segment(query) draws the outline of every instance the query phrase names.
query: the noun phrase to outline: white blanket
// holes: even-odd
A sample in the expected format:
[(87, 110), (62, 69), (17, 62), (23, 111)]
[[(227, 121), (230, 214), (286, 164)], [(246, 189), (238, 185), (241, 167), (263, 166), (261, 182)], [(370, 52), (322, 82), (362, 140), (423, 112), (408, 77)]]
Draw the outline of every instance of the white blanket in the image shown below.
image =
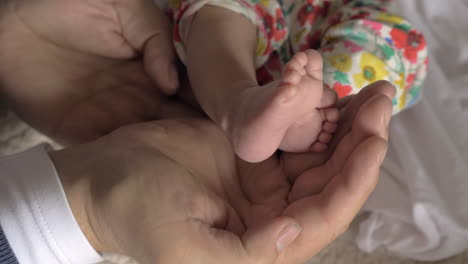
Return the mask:
[(468, 14), (468, 0), (400, 0), (403, 14), (425, 33), (431, 53), (430, 70), (421, 101), (418, 105), (394, 118), (391, 127), (388, 157), (384, 163), (380, 183), (363, 210), (370, 212), (369, 217), (361, 222), (357, 241), (360, 248), (366, 251), (371, 251), (381, 246), (398, 255), (419, 260), (439, 260), (456, 254), (468, 248)]

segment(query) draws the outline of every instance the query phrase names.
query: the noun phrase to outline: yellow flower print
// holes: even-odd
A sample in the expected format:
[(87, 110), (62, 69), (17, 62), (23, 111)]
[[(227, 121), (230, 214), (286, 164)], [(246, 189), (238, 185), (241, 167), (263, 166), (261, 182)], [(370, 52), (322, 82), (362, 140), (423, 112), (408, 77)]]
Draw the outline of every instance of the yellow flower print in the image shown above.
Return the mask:
[(403, 109), (405, 107), (407, 94), (406, 90), (403, 90), (403, 92), (400, 96), (398, 107), (399, 107), (399, 110)]
[(358, 89), (360, 89), (366, 85), (374, 82), (380, 80), (385, 79), (390, 73), (385, 69), (386, 65), (381, 59), (370, 53), (365, 52), (362, 55), (360, 63), (361, 71), (360, 73), (354, 75), (354, 80)]
[(268, 7), (270, 4), (270, 0), (260, 0), (260, 4), (264, 7)]
[(384, 13), (380, 13), (377, 18), (378, 21), (385, 22), (393, 24), (401, 24), (404, 20), (404, 19), (398, 16), (396, 16), (389, 14)]
[(400, 87), (398, 88), (404, 89), (405, 87), (405, 83), (404, 74), (405, 73), (401, 72), (399, 74), (400, 79), (398, 81), (394, 81), (395, 86)]
[(259, 38), (257, 43), (256, 52), (256, 56), (259, 57), (263, 55), (264, 55), (266, 48), (267, 48), (267, 44), (265, 42), (263, 38)]
[(174, 9), (179, 9), (179, 8), (181, 4), (181, 0), (170, 0), (169, 3), (170, 7)]
[(349, 72), (352, 66), (352, 60), (351, 55), (347, 54), (339, 54), (337, 55), (331, 56), (328, 58), (330, 62), (331, 65), (338, 70), (342, 72)]
[(294, 38), (294, 42), (295, 44), (299, 43), (302, 39), (303, 36), (306, 31), (306, 29), (303, 29), (301, 30), (295, 34)]

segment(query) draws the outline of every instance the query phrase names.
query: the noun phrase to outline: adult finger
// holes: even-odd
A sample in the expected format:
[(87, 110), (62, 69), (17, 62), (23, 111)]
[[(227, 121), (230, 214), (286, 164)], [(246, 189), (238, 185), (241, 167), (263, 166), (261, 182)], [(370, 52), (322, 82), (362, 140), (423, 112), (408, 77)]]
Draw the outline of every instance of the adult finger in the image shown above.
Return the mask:
[[(334, 135), (332, 140), (326, 153), (283, 153), (282, 160), (285, 164), (286, 174), (290, 180), (294, 181), (301, 174), (308, 169), (323, 164), (330, 156), (334, 152), (337, 145), (346, 134), (351, 130), (356, 117), (363, 106), (367, 102), (377, 95), (383, 96), (382, 101), (386, 96), (389, 100), (394, 97), (395, 90), (392, 84), (385, 81), (381, 81), (372, 84), (364, 88), (356, 95), (344, 97), (348, 99), (339, 99), (342, 105), (338, 107), (341, 109), (340, 119), (337, 131)], [(371, 117), (366, 124), (372, 126), (375, 119)], [(369, 115), (379, 114), (381, 110), (377, 109), (374, 113), (366, 113)], [(388, 107), (388, 102), (385, 102), (383, 107)], [(366, 118), (362, 118), (365, 124), (366, 123)], [(347, 104), (343, 104), (344, 101)], [(367, 133), (368, 136), (371, 133)]]
[(170, 22), (166, 15), (149, 0), (126, 1), (122, 0), (116, 1), (116, 9), (119, 15), (122, 27), (124, 37), (135, 49), (142, 53), (146, 71), (152, 78), (164, 93), (169, 95), (175, 93), (179, 85), (176, 63), (176, 56), (172, 42), (172, 32)]
[(340, 173), (336, 175), (320, 194), (306, 197), (295, 202), (283, 213), (292, 217), (298, 221), (302, 228), (301, 234), (285, 253), (285, 261), (279, 263), (300, 263), (304, 262), (317, 253), (330, 243), (340, 234), (345, 231), (374, 188), (377, 182), (380, 167), (386, 152), (387, 144), (384, 139), (377, 137), (370, 137), (360, 144), (348, 159)]
[(356, 116), (350, 132), (342, 138), (329, 160), (322, 166), (318, 166), (302, 173), (296, 180), (294, 184), (289, 197), (290, 201), (294, 201), (312, 194), (320, 193), (328, 182), (340, 172), (354, 150), (364, 141), (368, 138), (373, 136), (386, 139), (389, 122), (391, 115), (392, 105), (388, 97), (381, 95), (376, 95), (364, 104), (362, 106)]
[(301, 226), (293, 219), (289, 217), (279, 217), (257, 226), (249, 229), (242, 238), (243, 244), (250, 260), (254, 263), (275, 263), (285, 249), (287, 249), (290, 244), (294, 242), (301, 232)]
[[(250, 230), (241, 237), (235, 234), (225, 230), (216, 228), (208, 223), (192, 220), (193, 224), (176, 226), (177, 232), (184, 236), (174, 236), (175, 228), (168, 227), (158, 233), (159, 238), (166, 237), (165, 243), (158, 245), (157, 253), (155, 257), (148, 257), (141, 263), (173, 263), (216, 264), (220, 263), (227, 264), (250, 263), (273, 264), (277, 263), (278, 257), (299, 234), (301, 229), (295, 220), (289, 217), (281, 217)], [(301, 264), (299, 263), (288, 263), (291, 264)]]

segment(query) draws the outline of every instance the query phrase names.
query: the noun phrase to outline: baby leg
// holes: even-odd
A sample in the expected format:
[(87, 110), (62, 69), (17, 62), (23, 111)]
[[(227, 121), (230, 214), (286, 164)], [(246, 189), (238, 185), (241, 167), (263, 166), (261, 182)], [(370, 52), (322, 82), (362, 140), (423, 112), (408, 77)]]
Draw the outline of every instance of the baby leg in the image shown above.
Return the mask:
[(193, 90), (200, 104), (209, 117), (225, 130), (232, 141), (235, 151), (242, 159), (252, 162), (260, 161), (269, 157), (280, 147), (285, 150), (292, 151), (324, 150), (332, 132), (338, 115), (336, 110), (319, 110), (319, 108), (333, 105), (336, 99), (333, 93), (324, 93), (322, 82), (322, 61), (317, 52), (311, 50), (297, 54), (286, 66), (281, 79), (264, 86), (259, 86), (255, 75), (256, 67), (257, 27), (243, 15), (221, 7), (205, 6), (192, 15), (190, 29), (184, 40), (185, 52), (185, 61)]

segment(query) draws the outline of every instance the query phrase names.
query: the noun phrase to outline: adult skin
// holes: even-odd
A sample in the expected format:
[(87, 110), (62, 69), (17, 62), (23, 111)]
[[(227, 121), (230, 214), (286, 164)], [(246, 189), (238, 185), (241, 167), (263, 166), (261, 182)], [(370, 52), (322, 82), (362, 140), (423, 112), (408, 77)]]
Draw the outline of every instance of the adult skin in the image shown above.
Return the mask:
[[(132, 256), (143, 263), (187, 261), (191, 263), (218, 263), (221, 258), (228, 263), (301, 263), (320, 250), (344, 230), (374, 187), (386, 148), (386, 136), (394, 90), (386, 83), (377, 83), (340, 103), (341, 117), (340, 126), (329, 151), (321, 155), (284, 153), (259, 164), (246, 164), (235, 159), (232, 150), (221, 132), (203, 120), (183, 120), (161, 121), (125, 127), (93, 142), (51, 153), (74, 213), (85, 233), (97, 250), (115, 251)], [(0, 3), (0, 90), (12, 107), (22, 118), (41, 131), (66, 144), (84, 142), (96, 139), (123, 125), (154, 119), (193, 116), (199, 114), (185, 104), (163, 95), (173, 93), (178, 83), (169, 78), (174, 59), (167, 22), (148, 1), (103, 0), (99, 1), (53, 0), (9, 0)], [(285, 226), (300, 227), (300, 233), (278, 241)], [(176, 191), (184, 195), (173, 196)]]
[(0, 3), (0, 92), (19, 116), (35, 128), (63, 144), (75, 144), (95, 139), (125, 124), (158, 119), (200, 115), (190, 107), (166, 95), (175, 93), (179, 83), (175, 65), (176, 57), (172, 46), (171, 29), (168, 19), (148, 0), (136, 0), (132, 1), (120, 0), (7, 0)]
[[(249, 164), (236, 159), (230, 144), (224, 133), (207, 120), (199, 119), (164, 120), (127, 126), (93, 142), (50, 153), (64, 187), (72, 209), (83, 231), (94, 247), (100, 251), (112, 251), (131, 256), (141, 263), (219, 263), (220, 259), (225, 263), (303, 263), (327, 245), (346, 229), (374, 188), (387, 147), (387, 132), (392, 106), (390, 99), (381, 93), (367, 98), (370, 88), (352, 99), (363, 103), (353, 111), (352, 121), (328, 158), (318, 165), (302, 162), (295, 156), (277, 155), (261, 163)], [(288, 163), (305, 169), (293, 177), (287, 175)]]

